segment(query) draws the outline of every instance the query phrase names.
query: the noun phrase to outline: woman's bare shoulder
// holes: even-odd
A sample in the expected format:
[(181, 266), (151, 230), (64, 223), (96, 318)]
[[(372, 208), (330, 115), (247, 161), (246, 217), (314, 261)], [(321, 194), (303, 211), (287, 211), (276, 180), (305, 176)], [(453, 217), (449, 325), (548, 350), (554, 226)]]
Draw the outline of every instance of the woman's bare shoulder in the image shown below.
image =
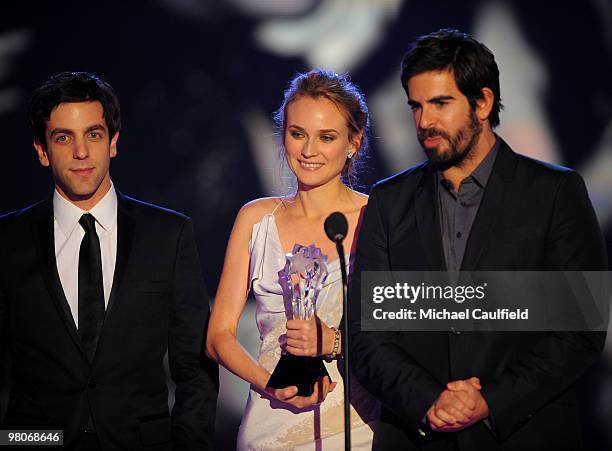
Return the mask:
[(277, 197), (266, 197), (264, 198), (259, 198), (251, 201), (242, 206), (237, 217), (236, 222), (239, 222), (252, 225), (260, 222), (265, 215), (272, 213), (279, 207), (283, 200), (283, 198)]
[(359, 208), (363, 207), (367, 205), (369, 196), (360, 192), (353, 190), (351, 190), (351, 194), (353, 201)]

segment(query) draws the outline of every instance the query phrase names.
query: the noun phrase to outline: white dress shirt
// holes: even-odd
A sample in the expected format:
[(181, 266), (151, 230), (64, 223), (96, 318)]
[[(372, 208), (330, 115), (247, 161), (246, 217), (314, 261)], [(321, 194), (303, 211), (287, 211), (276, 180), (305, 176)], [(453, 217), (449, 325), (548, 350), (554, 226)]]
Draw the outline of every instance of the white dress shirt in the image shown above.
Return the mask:
[(84, 211), (60, 195), (56, 190), (53, 197), (55, 254), (57, 267), (64, 293), (70, 307), (75, 322), (78, 329), (78, 274), (80, 245), (85, 234), (83, 227), (78, 222), (83, 214), (90, 213), (94, 216), (96, 223), (96, 231), (100, 241), (102, 265), (105, 308), (108, 304), (115, 267), (117, 248), (117, 195), (112, 183), (110, 190), (89, 212)]

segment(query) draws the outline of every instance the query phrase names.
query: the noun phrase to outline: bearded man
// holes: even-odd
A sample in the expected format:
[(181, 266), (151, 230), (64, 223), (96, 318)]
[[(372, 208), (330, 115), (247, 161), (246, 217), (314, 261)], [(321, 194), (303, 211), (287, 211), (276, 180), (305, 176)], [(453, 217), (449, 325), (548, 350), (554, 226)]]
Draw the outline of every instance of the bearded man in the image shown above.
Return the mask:
[(449, 28), (418, 38), (403, 59), (401, 80), (411, 108), (418, 139), (429, 160), (377, 184), (372, 189), (359, 236), (351, 294), (351, 365), (359, 381), (382, 401), (381, 426), (375, 435), (374, 450), (579, 450), (581, 445), (575, 383), (585, 369), (598, 359), (605, 341), (605, 332), (469, 332), (453, 329), (447, 332), (373, 332), (360, 329), (361, 271), (565, 271), (608, 270), (603, 239), (582, 178), (574, 170), (545, 163), (517, 154), (492, 130), (500, 123), (501, 100), (498, 67), (490, 50), (467, 34)]

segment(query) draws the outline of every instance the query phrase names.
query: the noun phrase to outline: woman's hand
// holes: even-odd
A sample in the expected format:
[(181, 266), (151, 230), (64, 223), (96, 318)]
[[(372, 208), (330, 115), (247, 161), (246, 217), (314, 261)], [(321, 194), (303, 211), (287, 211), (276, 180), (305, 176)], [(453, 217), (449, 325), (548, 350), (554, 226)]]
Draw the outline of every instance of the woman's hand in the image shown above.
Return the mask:
[(296, 356), (317, 356), (331, 354), (333, 350), (334, 339), (335, 335), (334, 331), (321, 321), (316, 315), (312, 319), (306, 320), (288, 320), (286, 324), (287, 332), (287, 351)]
[(315, 383), (313, 392), (309, 397), (297, 396), (298, 389), (295, 385), (280, 389), (275, 389), (267, 387), (265, 391), (277, 399), (298, 408), (303, 408), (323, 402), (328, 394), (332, 392), (336, 386), (338, 382), (331, 382), (328, 376), (324, 376)]

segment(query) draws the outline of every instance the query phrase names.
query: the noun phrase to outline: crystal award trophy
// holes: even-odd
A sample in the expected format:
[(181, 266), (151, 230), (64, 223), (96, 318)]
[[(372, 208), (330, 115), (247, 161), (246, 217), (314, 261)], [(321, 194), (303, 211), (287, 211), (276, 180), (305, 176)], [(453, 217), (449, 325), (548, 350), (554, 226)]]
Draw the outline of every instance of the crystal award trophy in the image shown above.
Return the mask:
[[(307, 247), (296, 244), (291, 253), (286, 255), (286, 265), (280, 273), (285, 294), (291, 301), (293, 319), (309, 320), (315, 315), (315, 307), (321, 289), (327, 277), (328, 273), (326, 264), (327, 258), (318, 247), (311, 245)], [(314, 385), (319, 378), (329, 375), (323, 363), (322, 357), (296, 356), (284, 351), (267, 384), (268, 387), (279, 389), (291, 386), (297, 386), (299, 396), (309, 396), (313, 393)]]

